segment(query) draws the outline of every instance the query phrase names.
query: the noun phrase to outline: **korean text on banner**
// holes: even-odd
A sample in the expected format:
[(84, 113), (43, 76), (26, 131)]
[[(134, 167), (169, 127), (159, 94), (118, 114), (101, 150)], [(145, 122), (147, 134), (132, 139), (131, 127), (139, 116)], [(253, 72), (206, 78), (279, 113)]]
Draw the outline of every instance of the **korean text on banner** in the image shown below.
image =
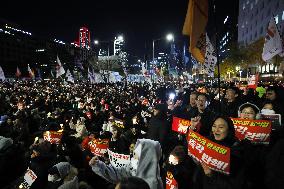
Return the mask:
[(129, 167), (130, 161), (130, 155), (120, 154), (113, 152), (112, 151), (108, 149), (108, 151), (110, 162), (113, 167), (119, 168), (124, 167), (125, 169), (128, 165)]
[(113, 122), (113, 125), (120, 128), (125, 128), (124, 125), (123, 121), (115, 118)]
[(195, 132), (191, 130), (189, 130), (188, 137), (187, 136), (188, 146), (188, 154), (192, 157), (198, 161), (206, 164), (210, 169), (227, 174), (230, 174), (230, 148), (217, 144)]
[(30, 188), (33, 183), (37, 178), (37, 176), (32, 170), (28, 168), (24, 176), (24, 180), (22, 184), (21, 185), (25, 188)]
[(261, 118), (265, 120), (270, 120), (272, 125), (272, 130), (277, 129), (282, 127), (281, 120), (281, 114), (261, 114)]
[(91, 151), (94, 155), (100, 156), (104, 156), (104, 155), (107, 151), (109, 144), (109, 140), (105, 139), (93, 139), (93, 140), (89, 142), (89, 146)]
[(178, 184), (176, 180), (174, 178), (171, 172), (167, 171), (166, 180), (166, 189), (178, 189)]
[(188, 120), (176, 117), (173, 117), (172, 128), (172, 130), (180, 133), (185, 134), (187, 133), (188, 127), (192, 126), (191, 125), (191, 124), (190, 120)]
[(253, 142), (253, 143), (268, 144), (269, 144), (270, 135), (271, 131), (271, 121), (267, 120), (252, 120), (236, 118), (231, 118), (233, 122), (235, 129), (236, 137), (240, 140), (247, 139)]
[(52, 131), (48, 131), (44, 132), (43, 136), (44, 140), (48, 141), (53, 144), (59, 144), (61, 140), (63, 132), (62, 134), (62, 132)]

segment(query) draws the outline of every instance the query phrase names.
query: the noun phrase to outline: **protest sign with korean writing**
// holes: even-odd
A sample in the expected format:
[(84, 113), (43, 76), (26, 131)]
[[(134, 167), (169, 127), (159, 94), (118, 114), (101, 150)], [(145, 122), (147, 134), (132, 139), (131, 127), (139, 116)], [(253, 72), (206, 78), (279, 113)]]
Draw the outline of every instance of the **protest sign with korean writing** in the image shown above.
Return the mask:
[(233, 122), (235, 130), (236, 137), (240, 140), (247, 139), (253, 142), (253, 143), (268, 144), (269, 144), (270, 135), (271, 131), (271, 121), (267, 120), (252, 120), (236, 118), (231, 118)]
[(188, 146), (188, 154), (192, 157), (198, 161), (202, 163), (202, 162), (206, 164), (210, 169), (227, 174), (231, 173), (230, 172), (230, 148), (217, 144), (195, 132), (191, 130), (189, 130), (188, 137), (187, 136)]
[(105, 139), (91, 139), (93, 140), (88, 143), (89, 145), (90, 151), (95, 155), (100, 156), (104, 156), (104, 155), (107, 151), (109, 144), (109, 140)]
[(61, 140), (63, 132), (62, 134), (62, 132), (52, 131), (47, 131), (43, 133), (43, 136), (44, 140), (48, 141), (53, 144), (59, 144)]
[(261, 118), (265, 120), (270, 120), (272, 125), (272, 129), (276, 129), (282, 127), (281, 124), (281, 114), (261, 114)]
[(124, 123), (122, 120), (114, 118), (113, 123), (113, 125), (117, 127), (125, 129), (123, 128), (125, 128)]
[(125, 167), (129, 166), (130, 162), (130, 155), (121, 154), (113, 152), (112, 151), (108, 149), (108, 151), (110, 162), (113, 167), (117, 167), (118, 168), (123, 167), (127, 168)]
[(178, 184), (176, 180), (174, 178), (171, 172), (169, 171), (167, 171), (166, 180), (166, 189), (178, 189)]
[(21, 182), (22, 187), (26, 188), (26, 189), (31, 187), (33, 183), (37, 178), (37, 176), (32, 170), (28, 168), (24, 176), (24, 180), (22, 184)]
[(190, 120), (188, 120), (176, 117), (173, 117), (172, 128), (172, 130), (180, 133), (185, 134), (187, 133), (188, 127), (190, 127), (191, 123)]

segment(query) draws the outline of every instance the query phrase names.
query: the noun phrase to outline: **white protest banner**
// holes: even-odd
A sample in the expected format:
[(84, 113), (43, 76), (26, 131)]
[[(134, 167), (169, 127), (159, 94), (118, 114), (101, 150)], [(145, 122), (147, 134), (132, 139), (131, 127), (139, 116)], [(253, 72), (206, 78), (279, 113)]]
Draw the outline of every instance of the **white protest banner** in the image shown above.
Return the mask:
[(28, 168), (24, 176), (24, 180), (22, 184), (21, 183), (22, 187), (26, 188), (30, 188), (33, 183), (37, 178), (37, 176), (32, 170)]
[(130, 155), (121, 154), (113, 152), (112, 151), (108, 149), (108, 151), (110, 162), (112, 166), (117, 168), (121, 167), (125, 167), (129, 166), (130, 162)]

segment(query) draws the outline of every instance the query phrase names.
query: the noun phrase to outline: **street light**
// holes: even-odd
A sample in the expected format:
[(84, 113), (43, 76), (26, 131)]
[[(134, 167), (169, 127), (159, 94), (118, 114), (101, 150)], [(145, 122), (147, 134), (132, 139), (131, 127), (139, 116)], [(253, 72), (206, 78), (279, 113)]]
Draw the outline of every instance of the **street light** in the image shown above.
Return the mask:
[(99, 44), (99, 41), (98, 40), (94, 40), (94, 44), (97, 45)]
[(123, 41), (124, 39), (122, 35), (120, 35), (119, 37), (118, 35), (118, 40)]
[(173, 34), (168, 34), (166, 37), (167, 40), (169, 41), (173, 41), (174, 39), (174, 38)]

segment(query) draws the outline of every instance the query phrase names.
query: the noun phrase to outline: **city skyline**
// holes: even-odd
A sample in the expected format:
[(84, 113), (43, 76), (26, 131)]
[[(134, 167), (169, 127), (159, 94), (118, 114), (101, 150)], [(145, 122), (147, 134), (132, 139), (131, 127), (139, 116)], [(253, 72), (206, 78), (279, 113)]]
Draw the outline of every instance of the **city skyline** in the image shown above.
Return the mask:
[(159, 0), (157, 1), (145, 1), (141, 3), (129, 1), (117, 2), (106, 1), (100, 2), (85, 1), (84, 3), (70, 2), (43, 1), (39, 3), (35, 1), (21, 2), (17, 2), (17, 8), (13, 2), (9, 2), (0, 8), (0, 18), (1, 18), (21, 26), (23, 30), (29, 31), (36, 35), (53, 39), (55, 38), (63, 41), (69, 43), (73, 42), (77, 37), (78, 29), (83, 26), (89, 28), (92, 40), (113, 40), (116, 36), (121, 35), (125, 36), (126, 43), (126, 47), (131, 53), (143, 57), (145, 49), (151, 48), (151, 43), (152, 39), (160, 38), (164, 37), (167, 33), (172, 33), (177, 36), (181, 35), (182, 28), (188, 4), (188, 0), (183, 0), (168, 4)]

